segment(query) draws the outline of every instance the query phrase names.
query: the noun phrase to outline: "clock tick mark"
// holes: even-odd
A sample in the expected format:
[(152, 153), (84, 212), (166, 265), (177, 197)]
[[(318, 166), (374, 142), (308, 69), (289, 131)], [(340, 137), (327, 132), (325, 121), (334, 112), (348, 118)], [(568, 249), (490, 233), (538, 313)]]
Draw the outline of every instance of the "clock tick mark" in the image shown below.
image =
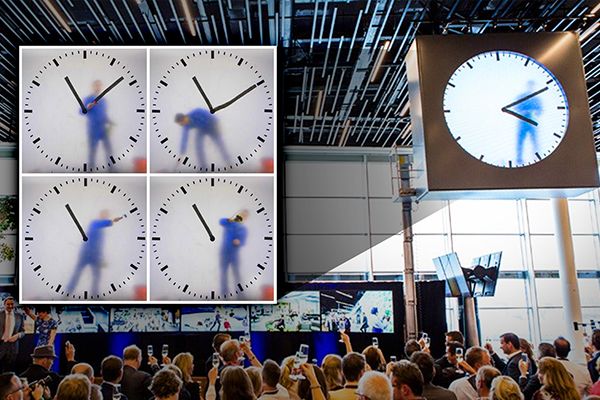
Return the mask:
[(110, 192), (111, 194), (115, 192), (116, 188), (117, 188), (116, 185), (113, 185), (113, 186)]
[(266, 82), (263, 80), (259, 81), (256, 85), (257, 86), (259, 86), (263, 84), (264, 83)]
[(240, 163), (241, 164), (245, 163), (244, 162), (241, 156), (238, 156), (237, 158)]
[(55, 186), (53, 188), (56, 193), (56, 194), (60, 194), (60, 193), (59, 189)]
[(259, 264), (257, 264), (257, 267), (262, 270), (265, 270), (265, 267), (263, 265)]
[(161, 112), (160, 109), (154, 109), (153, 108), (152, 113), (160, 113)]
[(33, 208), (33, 211), (37, 213), (37, 214), (41, 214), (41, 211), (39, 209), (35, 208)]
[(28, 241), (33, 241), (33, 237), (25, 237), (25, 240)]
[(237, 192), (238, 194), (241, 193), (244, 188), (244, 186), (240, 186)]
[(466, 63), (469, 68), (472, 69), (473, 69), (473, 66), (468, 62)]
[(110, 61), (110, 66), (113, 66), (116, 60), (116, 58), (112, 58), (111, 63)]
[(166, 87), (169, 85), (165, 82), (166, 81), (161, 80), (160, 79), (160, 84), (161, 84)]
[(211, 291), (211, 300), (214, 300), (215, 298), (215, 292), (213, 291)]
[(131, 214), (135, 213), (138, 209), (139, 208), (135, 207), (129, 211)]
[(143, 236), (139, 236), (138, 235), (137, 240), (144, 241), (145, 239), (145, 237)]
[(237, 285), (239, 289), (239, 290), (243, 292), (244, 290), (241, 284), (239, 282), (238, 285)]
[(262, 213), (265, 209), (266, 208), (262, 207), (255, 212), (258, 214)]
[(540, 154), (536, 152), (535, 154), (539, 161), (540, 160), (541, 162), (542, 159), (540, 155), (538, 155)]
[(186, 284), (183, 289), (184, 294), (187, 290), (189, 286), (190, 285)]
[(88, 185), (88, 179), (86, 178), (84, 178), (84, 187)]
[(146, 111), (143, 109), (136, 109), (136, 112), (139, 113), (143, 113)]
[(53, 61), (56, 67), (57, 66), (58, 68), (59, 64), (56, 59), (53, 59)]
[(33, 80), (32, 79), (32, 83), (37, 86), (39, 87), (40, 85), (37, 81)]
[(155, 241), (159, 241), (162, 239), (159, 237), (152, 237), (152, 240)]
[(83, 59), (86, 59), (87, 57), (87, 52), (85, 49), (83, 52)]
[(33, 142), (33, 144), (36, 144), (41, 140), (40, 137), (37, 137)]
[(43, 267), (40, 265), (36, 266), (33, 270), (34, 271), (36, 271), (36, 272)]
[(168, 214), (168, 211), (163, 208), (160, 208), (160, 211), (165, 214)]
[(186, 156), (182, 163), (182, 164), (186, 165), (186, 164), (189, 159), (190, 158)]
[(211, 172), (214, 172), (215, 170), (215, 164), (213, 163), (211, 163)]
[(116, 288), (114, 283), (111, 283), (111, 287), (114, 292), (116, 292), (117, 289)]
[(24, 112), (27, 113), (31, 113), (34, 111), (31, 109), (25, 109)]
[(113, 164), (117, 163), (116, 162), (113, 156), (112, 155), (109, 157)]
[(129, 82), (129, 86), (133, 86), (136, 82), (137, 84), (137, 80), (132, 80), (134, 81)]
[(214, 59), (215, 55), (215, 54), (214, 50), (211, 50), (211, 59)]
[(212, 179), (211, 177), (211, 187), (214, 187), (215, 182), (213, 177)]
[(562, 136), (556, 133), (553, 133), (554, 136), (558, 138), (562, 138)]
[(179, 60), (181, 61), (181, 62), (184, 67), (187, 67), (187, 64), (183, 58)]
[(163, 272), (170, 267), (167, 266), (169, 265), (167, 265), (163, 266), (160, 270), (162, 272)]
[(183, 187), (185, 186), (181, 186), (180, 188), (183, 193), (186, 194), (187, 194), (187, 192), (185, 188)]
[(163, 144), (167, 142), (168, 140), (168, 138), (165, 138), (159, 143)]
[(273, 240), (273, 238), (268, 236), (266, 236), (265, 235), (264, 240)]
[(132, 136), (130, 136), (129, 139), (135, 143), (137, 142), (137, 139)]
[(258, 140), (263, 143), (265, 142), (265, 139), (259, 136), (257, 136), (257, 140)]
[(457, 87), (455, 85), (450, 82), (448, 82), (448, 85), (454, 88)]
[(239, 66), (243, 63), (244, 59), (242, 58), (240, 58), (239, 62), (236, 64)]

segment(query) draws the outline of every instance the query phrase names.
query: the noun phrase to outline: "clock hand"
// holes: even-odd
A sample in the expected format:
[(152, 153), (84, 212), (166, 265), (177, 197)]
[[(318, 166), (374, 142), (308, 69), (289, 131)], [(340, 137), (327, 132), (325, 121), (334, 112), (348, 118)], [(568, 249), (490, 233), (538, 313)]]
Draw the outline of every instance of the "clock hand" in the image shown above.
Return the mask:
[(124, 78), (122, 76), (119, 78), (108, 87), (95, 98), (92, 103), (95, 104), (111, 90), (121, 82)]
[(78, 220), (74, 214), (69, 204), (66, 204), (65, 206), (66, 208), (81, 234), (84, 242), (88, 241), (88, 238), (85, 233)]
[(87, 110), (81, 99), (75, 89), (68, 76), (65, 76), (64, 78), (72, 93), (75, 97), (77, 101), (81, 108), (81, 112), (86, 115), (87, 111)]
[(196, 86), (209, 108), (210, 113), (214, 113), (214, 110), (212, 105), (206, 94), (199, 83), (196, 77), (195, 76), (191, 78), (194, 82)]
[(535, 121), (522, 115), (515, 112), (514, 111), (503, 108), (502, 111), (526, 122), (534, 126), (538, 126), (538, 123)]
[(215, 237), (212, 233), (205, 220), (199, 210), (195, 203), (194, 205), (193, 203), (192, 207), (203, 225), (209, 236), (210, 241), (213, 242), (215, 241)]
[(545, 87), (541, 89), (528, 95), (523, 97), (524, 98), (519, 99), (512, 103), (502, 108), (502, 111), (509, 108), (521, 103), (549, 89), (547, 88), (549, 87)]
[(227, 102), (220, 105), (214, 108), (213, 113), (214, 113), (229, 106), (250, 92), (256, 88), (257, 86), (258, 85), (254, 84), (248, 88)]

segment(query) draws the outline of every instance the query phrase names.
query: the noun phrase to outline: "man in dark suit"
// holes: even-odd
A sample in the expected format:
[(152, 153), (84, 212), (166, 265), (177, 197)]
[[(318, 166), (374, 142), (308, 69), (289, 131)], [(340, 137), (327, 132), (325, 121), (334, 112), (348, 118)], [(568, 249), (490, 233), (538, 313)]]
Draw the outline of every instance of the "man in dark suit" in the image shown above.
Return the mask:
[(598, 381), (599, 377), (598, 369), (597, 371), (596, 367), (597, 363), (600, 358), (600, 329), (595, 329), (592, 334), (591, 342), (592, 348), (593, 353), (591, 358), (587, 365), (589, 371), (593, 382)]
[(121, 392), (126, 395), (129, 400), (148, 400), (153, 396), (149, 389), (152, 379), (152, 377), (149, 373), (139, 370), (142, 362), (142, 353), (140, 348), (135, 345), (130, 345), (123, 350), (123, 376), (121, 382)]
[(23, 315), (15, 312), (15, 298), (8, 296), (3, 301), (3, 311), (0, 312), (0, 372), (14, 371), (15, 367), (15, 362), (19, 347), (17, 342), (25, 335), (24, 330), (24, 320)]
[(519, 382), (520, 373), (519, 366), (519, 361), (521, 357), (519, 338), (515, 333), (506, 333), (500, 336), (500, 346), (503, 352), (507, 357), (507, 361), (502, 360), (494, 350), (490, 343), (486, 343), (486, 348), (490, 353), (495, 367), (502, 372), (502, 375), (509, 376), (515, 380), (515, 382)]
[(123, 374), (123, 361), (118, 357), (112, 355), (104, 358), (101, 364), (101, 373), (103, 380), (101, 386), (101, 390), (104, 400), (128, 400), (126, 395), (121, 394), (119, 382), (121, 381)]

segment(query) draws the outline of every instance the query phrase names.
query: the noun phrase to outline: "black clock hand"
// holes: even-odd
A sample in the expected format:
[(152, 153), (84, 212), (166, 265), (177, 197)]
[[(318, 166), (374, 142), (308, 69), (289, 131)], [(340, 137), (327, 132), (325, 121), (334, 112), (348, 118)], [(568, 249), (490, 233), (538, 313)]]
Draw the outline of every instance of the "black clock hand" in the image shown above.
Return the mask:
[(538, 123), (535, 121), (522, 115), (515, 112), (514, 111), (503, 108), (502, 111), (526, 122), (534, 126), (538, 126)]
[(214, 113), (213, 107), (211, 103), (206, 94), (199, 83), (196, 77), (195, 76), (191, 78), (194, 82), (196, 86), (209, 108), (210, 113)]
[(75, 89), (70, 80), (68, 76), (65, 76), (64, 78), (72, 93), (75, 97), (77, 101), (81, 108), (81, 112), (86, 115), (87, 111), (87, 110), (81, 99)]
[(121, 82), (124, 78), (122, 76), (119, 78), (108, 87), (96, 97), (93, 101), (94, 105), (96, 103), (103, 97), (111, 90)]
[(205, 220), (199, 210), (195, 203), (194, 205), (193, 203), (192, 207), (203, 225), (209, 236), (210, 241), (213, 242), (215, 241), (215, 237), (212, 233)]
[(81, 234), (83, 239), (83, 241), (88, 241), (88, 238), (85, 233), (78, 220), (74, 214), (69, 204), (66, 204), (65, 206), (69, 214), (73, 220)]
[(547, 90), (548, 90), (548, 87), (545, 87), (524, 97), (520, 99), (519, 99), (512, 103), (502, 108), (502, 112), (509, 108), (521, 103), (533, 97), (538, 95)]
[(258, 85), (254, 84), (227, 102), (220, 105), (214, 108), (213, 113), (214, 113), (229, 106), (250, 92), (256, 88), (257, 86)]

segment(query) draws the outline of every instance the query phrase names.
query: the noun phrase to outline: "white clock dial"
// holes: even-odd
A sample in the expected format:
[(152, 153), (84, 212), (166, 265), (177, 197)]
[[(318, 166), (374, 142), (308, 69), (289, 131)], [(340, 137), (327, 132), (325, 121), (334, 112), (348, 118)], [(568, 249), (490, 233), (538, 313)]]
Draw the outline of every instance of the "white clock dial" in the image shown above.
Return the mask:
[(117, 177), (112, 178), (94, 177), (52, 178), (46, 177), (25, 177), (23, 183), (23, 192), (21, 242), (22, 256), (21, 265), (22, 298), (29, 301), (67, 301), (71, 300), (85, 301), (146, 300), (138, 298), (145, 290), (146, 261), (145, 178)]
[(569, 115), (569, 107), (565, 93), (560, 83), (546, 67), (531, 57), (519, 53), (507, 51), (492, 51), (482, 53), (471, 58), (458, 67), (451, 77), (444, 92), (443, 109), (449, 131), (459, 145), (472, 156), (485, 163), (500, 167), (511, 168), (523, 167), (537, 163), (550, 155), (562, 141), (567, 130)]
[(22, 142), (23, 172), (136, 172), (135, 165), (136, 159), (145, 160), (146, 60), (146, 51), (133, 49), (126, 50), (101, 48), (77, 49), (63, 49), (23, 49), (21, 82), (22, 90)]
[(213, 177), (196, 178), (152, 178), (151, 215), (151, 236), (152, 248), (150, 294), (151, 300), (215, 302), (243, 300), (258, 300), (271, 301), (275, 270), (274, 194), (273, 181), (270, 177)]
[(152, 102), (151, 107), (152, 162), (151, 169), (157, 172), (273, 172), (273, 166), (275, 139), (274, 134), (275, 97), (274, 92), (275, 48), (226, 48), (207, 48), (193, 51), (156, 49), (151, 51)]

